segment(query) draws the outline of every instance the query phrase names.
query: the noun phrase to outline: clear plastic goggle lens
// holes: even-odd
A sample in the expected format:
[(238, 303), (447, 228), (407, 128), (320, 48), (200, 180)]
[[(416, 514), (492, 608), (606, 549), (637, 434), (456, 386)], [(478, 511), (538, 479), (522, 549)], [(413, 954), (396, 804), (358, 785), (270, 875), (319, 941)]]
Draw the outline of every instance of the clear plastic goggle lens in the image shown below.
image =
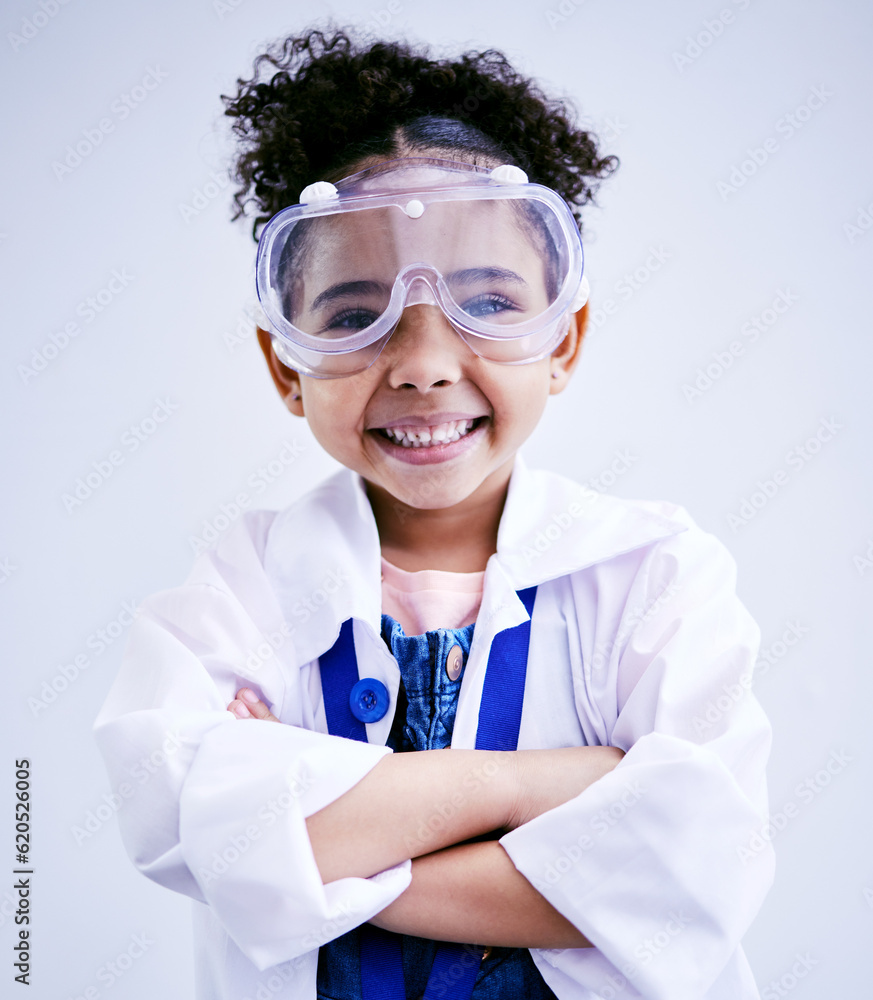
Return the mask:
[(516, 364), (536, 360), (553, 348), (566, 328), (566, 312), (577, 305), (582, 272), (582, 250), (575, 222), (565, 203), (551, 190), (534, 185), (495, 185), (467, 172), (465, 185), (457, 183), (458, 172), (426, 166), (433, 185), (411, 191), (387, 171), (365, 192), (351, 184), (343, 196), (312, 206), (296, 206), (277, 215), (263, 231), (258, 256), (258, 293), (275, 335), (292, 365), (318, 377), (335, 377), (361, 370), (373, 362), (410, 305), (437, 305), (476, 354), (501, 363)]

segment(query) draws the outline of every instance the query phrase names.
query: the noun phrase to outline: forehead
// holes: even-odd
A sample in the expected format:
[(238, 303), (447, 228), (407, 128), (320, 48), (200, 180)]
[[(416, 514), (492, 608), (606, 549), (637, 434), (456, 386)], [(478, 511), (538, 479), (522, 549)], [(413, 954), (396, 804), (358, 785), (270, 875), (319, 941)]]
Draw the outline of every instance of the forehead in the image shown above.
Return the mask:
[(441, 202), (426, 204), (418, 217), (411, 217), (398, 206), (347, 212), (311, 220), (307, 223), (304, 250), (298, 262), (301, 268), (310, 271), (366, 260), (374, 264), (383, 262), (402, 265), (418, 259), (431, 263), (458, 261), (470, 258), (528, 259), (543, 256), (543, 238), (520, 204), (507, 200), (489, 201)]

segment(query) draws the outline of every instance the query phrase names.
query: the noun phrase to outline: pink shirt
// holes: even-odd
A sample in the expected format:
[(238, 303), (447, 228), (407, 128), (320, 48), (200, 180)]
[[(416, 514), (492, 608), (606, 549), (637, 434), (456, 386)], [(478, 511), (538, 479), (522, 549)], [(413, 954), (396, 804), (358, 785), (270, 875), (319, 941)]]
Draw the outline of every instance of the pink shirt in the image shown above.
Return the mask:
[(409, 572), (401, 569), (382, 558), (382, 611), (398, 621), (407, 635), (417, 635), (439, 628), (458, 629), (475, 622), (482, 599), (485, 572), (455, 572), (432, 570)]

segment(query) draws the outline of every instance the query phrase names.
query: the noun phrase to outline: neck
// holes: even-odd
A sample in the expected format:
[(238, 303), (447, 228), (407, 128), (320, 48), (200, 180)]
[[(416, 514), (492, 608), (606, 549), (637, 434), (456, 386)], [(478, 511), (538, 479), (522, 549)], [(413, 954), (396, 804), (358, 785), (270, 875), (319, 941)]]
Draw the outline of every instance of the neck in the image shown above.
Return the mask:
[(379, 533), (382, 554), (387, 561), (409, 572), (431, 569), (455, 572), (483, 572), (488, 559), (496, 550), (498, 529), (506, 497), (513, 462), (510, 461), (486, 479), (473, 494), (451, 507), (432, 509), (418, 508), (402, 503), (381, 488), (367, 482), (367, 494), (373, 510)]

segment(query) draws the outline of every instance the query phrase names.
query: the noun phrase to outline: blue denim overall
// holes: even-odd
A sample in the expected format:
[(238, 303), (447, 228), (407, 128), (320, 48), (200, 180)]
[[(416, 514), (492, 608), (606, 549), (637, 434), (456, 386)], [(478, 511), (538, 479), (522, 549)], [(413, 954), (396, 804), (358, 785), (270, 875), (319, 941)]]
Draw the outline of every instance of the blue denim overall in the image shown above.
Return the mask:
[[(402, 680), (393, 724), (387, 743), (395, 752), (402, 752), (447, 748), (451, 741), (459, 692), (474, 630), (473, 624), (461, 629), (438, 629), (414, 636), (406, 636), (400, 624), (389, 616), (382, 614), (382, 636), (398, 663)], [(494, 948), (481, 963), (471, 1000), (504, 1000), (508, 998), (528, 998), (532, 1000), (555, 998), (537, 969), (527, 948)], [(317, 1000), (363, 1000), (360, 967), (360, 928), (356, 928), (320, 948), (317, 975)], [(408, 1000), (421, 1000), (438, 947), (437, 941), (402, 935), (403, 970)], [(448, 655), (456, 644), (463, 652), (463, 665), (458, 678), (451, 680), (446, 669)]]

